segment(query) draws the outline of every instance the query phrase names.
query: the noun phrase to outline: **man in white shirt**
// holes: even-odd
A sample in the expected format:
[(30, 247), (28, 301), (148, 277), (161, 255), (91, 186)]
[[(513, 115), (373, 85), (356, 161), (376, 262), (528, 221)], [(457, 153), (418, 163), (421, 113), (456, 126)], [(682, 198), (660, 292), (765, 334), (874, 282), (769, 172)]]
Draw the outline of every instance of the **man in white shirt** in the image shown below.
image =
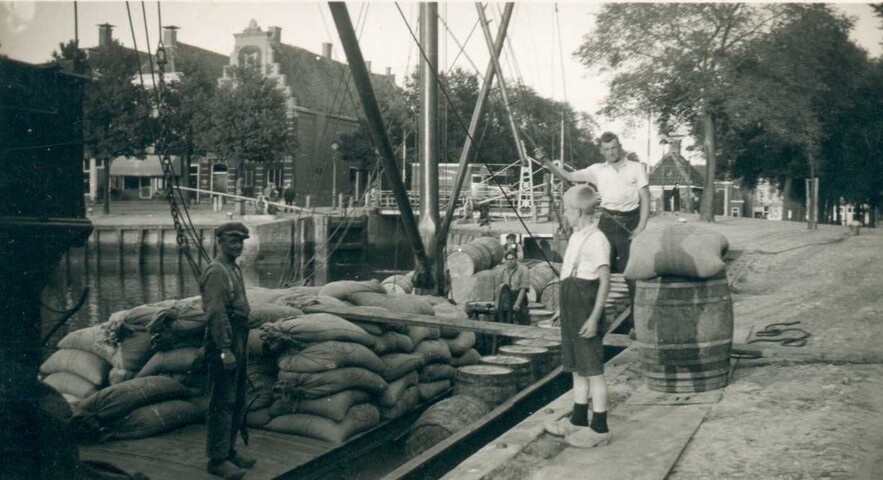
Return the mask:
[[(545, 166), (558, 176), (572, 183), (592, 183), (597, 186), (600, 199), (600, 218), (597, 226), (606, 236), (611, 246), (611, 256), (610, 261), (611, 273), (623, 273), (628, 262), (631, 240), (645, 229), (649, 216), (650, 195), (649, 190), (649, 178), (644, 166), (637, 162), (628, 160), (617, 136), (610, 132), (604, 132), (599, 139), (600, 149), (606, 162), (593, 164), (586, 168), (571, 172), (567, 172), (550, 161), (540, 149), (536, 153), (537, 157), (542, 160)], [(627, 281), (631, 300), (634, 300), (634, 282)]]

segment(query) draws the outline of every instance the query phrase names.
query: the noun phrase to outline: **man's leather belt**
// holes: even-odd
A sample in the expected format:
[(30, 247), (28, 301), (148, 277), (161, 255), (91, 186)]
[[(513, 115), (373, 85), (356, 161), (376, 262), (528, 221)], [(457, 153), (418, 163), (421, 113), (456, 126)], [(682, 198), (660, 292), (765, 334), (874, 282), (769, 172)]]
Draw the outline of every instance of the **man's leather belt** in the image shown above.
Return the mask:
[(602, 208), (601, 210), (608, 215), (614, 217), (627, 217), (640, 214), (640, 209), (636, 209), (629, 211), (620, 211), (604, 209)]

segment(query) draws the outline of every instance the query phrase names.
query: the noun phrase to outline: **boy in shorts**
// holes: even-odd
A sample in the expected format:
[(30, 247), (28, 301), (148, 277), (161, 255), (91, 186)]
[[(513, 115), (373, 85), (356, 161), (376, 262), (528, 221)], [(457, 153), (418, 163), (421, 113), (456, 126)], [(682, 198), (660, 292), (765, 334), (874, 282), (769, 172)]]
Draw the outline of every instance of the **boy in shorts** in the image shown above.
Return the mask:
[[(562, 362), (564, 370), (573, 373), (574, 408), (570, 416), (545, 426), (546, 431), (553, 435), (565, 437), (569, 445), (579, 448), (589, 448), (605, 445), (611, 440), (607, 424), (607, 387), (603, 372), (603, 345), (599, 329), (609, 288), (610, 270), (610, 245), (605, 235), (592, 223), (597, 199), (595, 187), (590, 183), (572, 187), (563, 195), (564, 213), (565, 219), (574, 231), (570, 238), (563, 260), (560, 281), (559, 319), (562, 339)], [(590, 421), (588, 401), (591, 396), (592, 404)]]

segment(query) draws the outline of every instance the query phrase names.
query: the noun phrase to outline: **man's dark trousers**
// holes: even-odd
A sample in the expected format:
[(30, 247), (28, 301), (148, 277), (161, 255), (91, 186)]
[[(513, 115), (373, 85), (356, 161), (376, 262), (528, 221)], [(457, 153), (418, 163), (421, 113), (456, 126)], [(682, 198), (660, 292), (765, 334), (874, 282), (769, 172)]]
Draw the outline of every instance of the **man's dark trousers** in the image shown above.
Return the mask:
[[(231, 350), (236, 359), (236, 369), (229, 371), (225, 370), (218, 351), (207, 352), (208, 360), (208, 386), (209, 398), (207, 416), (207, 452), (210, 460), (219, 462), (227, 459), (233, 452), (242, 419), (245, 402), (247, 383), (247, 342), (248, 330), (234, 327), (231, 338)], [(243, 325), (247, 322), (234, 322)]]
[[(612, 211), (602, 209), (598, 225), (599, 230), (603, 232), (611, 246), (610, 268), (612, 273), (623, 273), (628, 263), (632, 233), (638, 225), (640, 220), (640, 213), (639, 209), (623, 212)], [(634, 280), (626, 280), (632, 311), (634, 304), (635, 284)]]

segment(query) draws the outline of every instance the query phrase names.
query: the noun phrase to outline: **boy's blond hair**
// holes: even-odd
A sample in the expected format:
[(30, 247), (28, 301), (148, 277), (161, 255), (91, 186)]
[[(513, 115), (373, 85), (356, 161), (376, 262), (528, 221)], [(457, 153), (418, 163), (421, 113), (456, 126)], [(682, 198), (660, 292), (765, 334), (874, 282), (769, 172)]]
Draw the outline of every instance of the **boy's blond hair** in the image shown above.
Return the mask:
[(564, 208), (573, 208), (578, 210), (582, 213), (590, 214), (594, 213), (596, 202), (596, 194), (597, 190), (593, 184), (584, 184), (576, 185), (568, 189), (563, 196), (563, 202)]

